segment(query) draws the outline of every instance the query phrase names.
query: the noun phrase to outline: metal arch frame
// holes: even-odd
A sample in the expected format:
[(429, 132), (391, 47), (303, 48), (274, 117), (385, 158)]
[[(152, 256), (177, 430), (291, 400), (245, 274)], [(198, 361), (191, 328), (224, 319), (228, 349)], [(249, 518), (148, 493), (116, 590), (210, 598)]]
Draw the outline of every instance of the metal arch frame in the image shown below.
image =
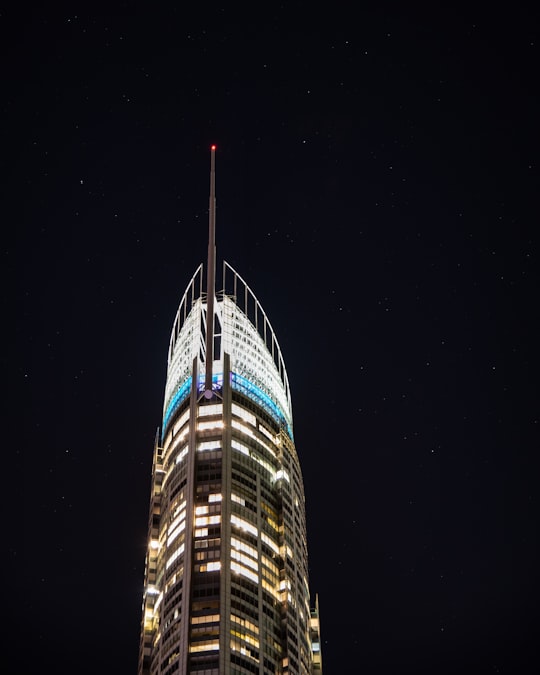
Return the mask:
[[(280, 346), (273, 328), (261, 304), (249, 286), (239, 273), (227, 262), (223, 260), (223, 289), (219, 295), (226, 295), (231, 298), (254, 327), (261, 338), (272, 357), (284, 388), (288, 403), (289, 411), (292, 416), (292, 408), (289, 383), (288, 377)], [(227, 271), (233, 274), (233, 291), (232, 295), (227, 294)], [(243, 286), (244, 296), (244, 307), (238, 301), (238, 279)], [(250, 319), (248, 307), (249, 297), (254, 301), (254, 320)], [(259, 319), (260, 314), (262, 321), (262, 327)]]
[[(179, 395), (186, 381), (192, 374), (190, 369), (193, 356), (197, 355), (202, 367), (206, 360), (207, 306), (207, 293), (203, 291), (203, 266), (201, 262), (188, 284), (180, 302), (173, 324), (169, 345), (165, 394), (163, 411), (164, 433), (167, 422), (184, 397)], [(260, 341), (259, 347), (264, 347), (271, 358), (277, 380), (269, 374), (274, 383), (263, 387), (269, 395), (273, 390), (279, 407), (285, 406), (284, 414), (292, 437), (292, 407), (288, 377), (280, 346), (272, 326), (260, 302), (242, 276), (227, 262), (223, 261), (223, 283), (222, 290), (218, 291), (213, 311), (222, 327), (219, 353), (213, 354), (213, 363), (222, 361), (224, 351), (233, 346), (227, 342), (223, 313), (226, 303), (225, 298), (234, 304), (244, 320), (253, 328)], [(186, 323), (192, 325), (193, 335), (187, 339), (186, 345), (190, 345), (189, 356), (181, 358), (178, 349)], [(255, 344), (250, 351), (255, 359), (257, 351)], [(275, 388), (276, 384), (283, 391), (280, 396)], [(194, 316), (192, 312), (197, 312), (198, 316)]]

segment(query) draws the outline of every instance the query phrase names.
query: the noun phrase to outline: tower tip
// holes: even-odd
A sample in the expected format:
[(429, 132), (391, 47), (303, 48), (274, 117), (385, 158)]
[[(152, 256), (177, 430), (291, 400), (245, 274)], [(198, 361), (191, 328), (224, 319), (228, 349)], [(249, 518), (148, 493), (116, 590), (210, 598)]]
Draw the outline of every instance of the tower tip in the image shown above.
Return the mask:
[(210, 149), (213, 151), (217, 150), (216, 149), (216, 145), (214, 144), (212, 144)]

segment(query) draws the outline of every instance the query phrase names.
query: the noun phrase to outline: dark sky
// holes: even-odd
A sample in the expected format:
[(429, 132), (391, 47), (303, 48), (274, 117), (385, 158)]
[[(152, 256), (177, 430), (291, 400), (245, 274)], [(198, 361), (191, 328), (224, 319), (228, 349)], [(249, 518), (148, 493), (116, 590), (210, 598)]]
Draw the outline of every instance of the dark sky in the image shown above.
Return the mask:
[(169, 335), (179, 301), (196, 267), (206, 257), (210, 143), (217, 143), (217, 251), (251, 284), (278, 335), (291, 381), (295, 437), (305, 480), (312, 593), (319, 592), (325, 672), (377, 674), (532, 673), (538, 668), (538, 463), (540, 421), (537, 352), (539, 345), (539, 12), (522, 3), (479, 9), (380, 5), (262, 3), (237, 6), (182, 3), (124, 3), (111, 3), (106, 12), (72, 3), (2, 12), (2, 227), (4, 411), (7, 498), (5, 641), (10, 673), (106, 674), (132, 675), (136, 672), (153, 439), (161, 420)]

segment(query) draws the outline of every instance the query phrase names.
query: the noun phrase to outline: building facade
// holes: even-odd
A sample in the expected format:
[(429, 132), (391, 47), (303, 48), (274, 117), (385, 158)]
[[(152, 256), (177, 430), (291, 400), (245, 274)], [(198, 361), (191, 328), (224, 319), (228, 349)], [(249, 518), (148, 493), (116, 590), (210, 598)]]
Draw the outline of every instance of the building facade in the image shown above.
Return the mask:
[(162, 426), (155, 439), (140, 644), (139, 675), (166, 675), (194, 673), (220, 675), (241, 673), (307, 675), (322, 673), (318, 610), (310, 605), (304, 490), (301, 471), (294, 443), (291, 401), (286, 369), (275, 333), (257, 298), (239, 274), (226, 261), (216, 285), (214, 237), (215, 233), (214, 152), (212, 147), (209, 244), (205, 291), (202, 265), (196, 270), (183, 296), (174, 321), (170, 340)]

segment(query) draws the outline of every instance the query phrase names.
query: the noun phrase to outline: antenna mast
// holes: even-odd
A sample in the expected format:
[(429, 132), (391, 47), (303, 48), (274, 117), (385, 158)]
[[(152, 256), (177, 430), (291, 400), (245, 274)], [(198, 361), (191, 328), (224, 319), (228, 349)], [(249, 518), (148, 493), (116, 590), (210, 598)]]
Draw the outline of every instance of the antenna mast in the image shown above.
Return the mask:
[(215, 234), (216, 201), (215, 196), (215, 154), (216, 146), (212, 144), (211, 151), (210, 188), (209, 209), (209, 233), (207, 267), (207, 302), (206, 325), (206, 357), (205, 388), (205, 397), (209, 399), (212, 395), (212, 381), (214, 353), (214, 325), (215, 277), (216, 257)]

